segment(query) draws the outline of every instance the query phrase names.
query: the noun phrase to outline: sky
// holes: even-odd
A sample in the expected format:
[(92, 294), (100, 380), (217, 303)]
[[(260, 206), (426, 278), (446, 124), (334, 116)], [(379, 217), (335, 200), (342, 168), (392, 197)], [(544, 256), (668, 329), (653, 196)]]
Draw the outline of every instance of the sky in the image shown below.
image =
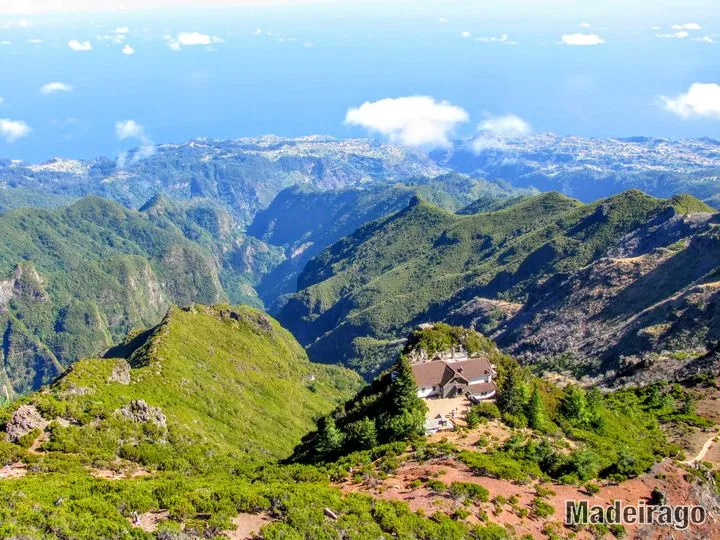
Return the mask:
[(429, 149), (448, 145), (456, 137), (474, 137), (478, 148), (495, 140), (542, 132), (591, 137), (652, 136), (671, 138), (720, 137), (720, 7), (715, 0), (501, 0), (317, 0), (249, 1), (237, 0), (0, 0), (0, 158), (37, 162), (56, 156), (73, 158), (118, 157), (130, 148), (142, 147), (149, 156), (154, 144), (185, 141), (198, 136), (225, 139), (272, 134), (287, 136), (325, 134), (341, 137), (366, 136)]

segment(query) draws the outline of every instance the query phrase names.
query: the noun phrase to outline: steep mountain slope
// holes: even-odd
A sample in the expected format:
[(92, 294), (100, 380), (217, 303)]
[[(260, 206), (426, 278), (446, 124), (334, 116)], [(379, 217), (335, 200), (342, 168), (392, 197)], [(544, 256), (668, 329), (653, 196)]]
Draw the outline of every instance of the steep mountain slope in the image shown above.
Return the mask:
[[(539, 287), (518, 313), (504, 321), (495, 332), (498, 342), (526, 362), (542, 362), (551, 367), (586, 368), (611, 379), (608, 369), (639, 380), (673, 379), (685, 373), (687, 362), (704, 354), (705, 350), (720, 339), (720, 241), (717, 214), (691, 214), (656, 220), (623, 240), (609, 255), (572, 274), (559, 274)], [(460, 308), (451, 319), (469, 322), (481, 312)]]
[[(135, 461), (158, 459), (158, 454), (141, 455), (143, 444), (157, 444), (160, 437), (178, 441), (176, 445), (170, 445), (162, 459), (189, 460), (179, 449), (191, 443), (231, 455), (247, 453), (285, 456), (312, 425), (313, 417), (328, 412), (338, 400), (345, 398), (358, 388), (361, 380), (352, 372), (338, 367), (311, 364), (301, 346), (278, 323), (259, 311), (243, 306), (217, 305), (211, 308), (195, 304), (183, 309), (172, 307), (158, 326), (130, 336), (123, 344), (108, 350), (106, 359), (86, 359), (78, 362), (45, 392), (23, 400), (23, 404), (34, 406), (51, 421), (56, 415), (71, 422), (53, 429), (46, 443), (50, 450), (60, 452), (78, 452), (94, 460), (112, 460), (121, 455)], [(138, 440), (133, 449), (124, 445), (132, 432)], [(143, 423), (155, 423), (159, 431), (149, 432)], [(96, 437), (104, 438), (102, 443), (86, 444)], [(152, 418), (150, 422), (140, 420), (143, 414)]]
[(248, 228), (247, 233), (269, 244), (283, 247), (287, 260), (263, 279), (256, 289), (268, 305), (284, 293), (295, 292), (297, 275), (311, 258), (339, 239), (353, 232), (363, 224), (398, 211), (406, 206), (413, 195), (417, 194), (429, 201), (451, 212), (462, 209), (470, 203), (498, 204), (513, 197), (521, 196), (526, 192), (456, 174), (450, 174), (431, 179), (420, 178), (389, 186), (385, 183), (371, 183), (363, 186), (332, 190), (321, 190), (304, 185), (291, 187), (281, 192), (266, 209), (258, 213), (253, 222)]
[(27, 391), (49, 381), (72, 362), (84, 356), (94, 355), (121, 339), (130, 328), (157, 323), (171, 303), (188, 304), (195, 301), (214, 303), (226, 297), (219, 276), (220, 269), (211, 252), (185, 238), (173, 225), (158, 226), (138, 212), (127, 210), (117, 204), (97, 198), (87, 198), (65, 208), (56, 210), (15, 210), (0, 216), (0, 276), (0, 326), (2, 338), (0, 382), (4, 387), (3, 398)]
[[(708, 207), (689, 196), (660, 201), (636, 191), (631, 191), (588, 205), (551, 193), (520, 200), (498, 211), (464, 216), (452, 215), (417, 200), (401, 212), (365, 226), (312, 259), (299, 279), (300, 291), (290, 299), (278, 318), (307, 346), (311, 358), (325, 362), (341, 361), (365, 373), (376, 370), (398, 345), (396, 340), (414, 325), (427, 320), (469, 321), (486, 330), (493, 330), (499, 322), (514, 315), (549, 280), (575, 272), (625, 246), (634, 246), (637, 251), (651, 249), (659, 238), (647, 229), (649, 222), (657, 227), (684, 214), (706, 213), (698, 221), (709, 222)], [(694, 229), (681, 227), (667, 238), (674, 242), (694, 233)], [(477, 315), (462, 318), (463, 309)], [(611, 348), (611, 339), (604, 347)]]
[(679, 193), (689, 193), (716, 207), (720, 191), (720, 141), (706, 138), (677, 141), (647, 137), (636, 137), (620, 139), (590, 139), (572, 136), (564, 137), (548, 133), (543, 133), (506, 141), (484, 144), (480, 141), (459, 141), (450, 149), (433, 153), (434, 160), (441, 166), (490, 179), (503, 179), (518, 187), (534, 187), (543, 191), (555, 190), (588, 202), (633, 188), (639, 189), (657, 197), (670, 197)]
[(91, 161), (57, 159), (41, 164), (31, 164), (15, 161), (0, 160), (0, 188), (23, 189), (30, 194), (39, 192), (66, 197), (80, 197), (91, 194), (110, 198), (136, 209), (157, 193), (162, 192), (175, 199), (207, 198), (225, 206), (239, 225), (247, 225), (258, 210), (265, 208), (282, 189), (297, 184), (306, 184), (324, 189), (355, 185), (372, 180), (394, 181), (417, 176), (437, 176), (445, 171), (425, 155), (412, 150), (366, 140), (338, 140), (328, 137), (307, 137), (292, 139), (268, 136), (227, 141), (196, 139), (183, 144), (168, 144), (156, 146), (151, 157), (141, 149), (116, 160), (101, 158)]
[(281, 248), (266, 243), (243, 233), (225, 207), (212, 200), (199, 198), (186, 201), (170, 199), (158, 193), (140, 208), (141, 214), (154, 224), (164, 229), (176, 228), (186, 238), (202, 246), (211, 252), (219, 267), (219, 277), (230, 300), (235, 303), (241, 302), (258, 306), (263, 305), (254, 288), (260, 278), (284, 260), (284, 255)]

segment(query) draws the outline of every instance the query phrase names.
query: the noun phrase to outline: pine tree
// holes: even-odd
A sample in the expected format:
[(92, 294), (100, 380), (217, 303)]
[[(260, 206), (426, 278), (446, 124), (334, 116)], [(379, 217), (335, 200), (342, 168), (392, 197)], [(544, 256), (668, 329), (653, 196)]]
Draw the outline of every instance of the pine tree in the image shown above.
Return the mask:
[(525, 382), (525, 374), (522, 368), (517, 367), (508, 371), (499, 390), (498, 402), (497, 403), (501, 411), (506, 414), (519, 415), (523, 414), (527, 399), (527, 386)]
[(588, 410), (586, 394), (583, 389), (576, 385), (571, 384), (565, 387), (563, 396), (561, 402), (561, 409), (563, 414), (569, 421), (580, 424), (588, 423)]
[(346, 429), (349, 438), (351, 442), (355, 447), (354, 449), (370, 449), (377, 445), (377, 432), (375, 422), (367, 417), (363, 418), (363, 419), (348, 425)]
[(542, 430), (545, 426), (546, 422), (545, 417), (546, 419), (545, 408), (539, 390), (538, 385), (535, 385), (527, 408), (527, 417), (529, 426), (537, 430)]
[(412, 371), (410, 363), (405, 355), (401, 355), (396, 363), (393, 381), (391, 385), (391, 399), (393, 404), (397, 410), (408, 410), (417, 407), (422, 400), (417, 396), (418, 390)]

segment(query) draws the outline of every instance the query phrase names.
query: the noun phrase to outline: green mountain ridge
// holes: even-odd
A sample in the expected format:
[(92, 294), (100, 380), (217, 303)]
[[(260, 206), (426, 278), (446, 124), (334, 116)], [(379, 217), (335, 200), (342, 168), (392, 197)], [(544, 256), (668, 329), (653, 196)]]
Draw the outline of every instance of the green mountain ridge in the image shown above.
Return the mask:
[[(607, 255), (649, 222), (666, 222), (678, 215), (703, 213), (709, 216), (713, 209), (688, 195), (666, 200), (655, 199), (636, 190), (632, 190), (586, 206), (554, 192), (520, 199), (497, 211), (461, 216), (450, 214), (419, 200), (396, 214), (363, 226), (352, 235), (341, 240), (310, 261), (298, 281), (300, 291), (291, 297), (278, 317), (308, 349), (311, 359), (324, 362), (340, 361), (364, 373), (372, 373), (382, 366), (382, 358), (399, 347), (393, 343), (415, 325), (428, 320), (442, 320), (473, 299), (486, 299), (497, 306), (503, 303), (521, 305), (546, 281), (556, 275), (572, 273)], [(483, 322), (483, 330), (492, 331), (506, 314), (495, 308)]]
[[(108, 350), (104, 359), (84, 359), (77, 362), (45, 392), (21, 400), (21, 404), (32, 404), (51, 422), (55, 416), (69, 420), (71, 424), (54, 428), (47, 444), (49, 450), (81, 454), (90, 460), (113, 460), (118, 454), (156, 468), (159, 464), (146, 461), (157, 457), (133, 457), (133, 450), (141, 451), (144, 443), (139, 442), (132, 448), (122, 446), (134, 430), (141, 441), (157, 445), (159, 433), (142, 434), (126, 423), (118, 422), (112, 413), (140, 400), (161, 411), (167, 421), (168, 436), (180, 445), (196, 444), (208, 451), (215, 449), (229, 455), (251, 454), (284, 457), (311, 426), (312, 419), (358, 388), (360, 380), (354, 373), (339, 367), (310, 364), (304, 351), (287, 331), (261, 312), (245, 306), (218, 305), (211, 307), (194, 304), (186, 308), (171, 307), (160, 324), (144, 332), (131, 334), (125, 342)], [(171, 461), (186, 459), (179, 450), (174, 454), (162, 457)], [(103, 444), (92, 440), (98, 436), (102, 432)], [(17, 410), (17, 403), (9, 410)]]
[(282, 191), (265, 210), (260, 211), (247, 229), (247, 234), (274, 246), (280, 246), (285, 250), (286, 260), (261, 278), (256, 288), (273, 314), (282, 306), (283, 295), (295, 292), (297, 276), (310, 259), (341, 238), (350, 234), (365, 223), (393, 213), (404, 208), (413, 196), (418, 195), (451, 212), (460, 211), (472, 202), (475, 206), (498, 204), (511, 198), (526, 194), (528, 190), (514, 190), (508, 187), (458, 174), (448, 174), (433, 178), (406, 179), (402, 184), (369, 183), (362, 186), (330, 190), (321, 190), (305, 185), (298, 185)]

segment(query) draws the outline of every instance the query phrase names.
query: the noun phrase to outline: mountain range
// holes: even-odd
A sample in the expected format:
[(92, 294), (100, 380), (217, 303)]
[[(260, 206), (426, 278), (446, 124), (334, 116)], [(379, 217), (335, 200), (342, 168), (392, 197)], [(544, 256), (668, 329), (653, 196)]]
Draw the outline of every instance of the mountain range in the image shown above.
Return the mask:
[[(712, 310), (695, 311), (688, 306), (714, 306), (714, 217), (712, 208), (696, 198), (676, 196), (685, 189), (713, 204), (719, 189), (715, 140), (670, 141), (646, 138), (600, 140), (537, 135), (483, 147), (459, 140), (448, 150), (431, 154), (367, 140), (308, 137), (293, 139), (269, 137), (221, 141), (203, 139), (136, 150), (117, 160), (54, 160), (34, 165), (12, 160), (0, 161), (0, 226), (5, 240), (0, 250), (0, 328), (4, 332), (0, 376), (7, 397), (14, 397), (50, 381), (72, 363), (116, 344), (130, 329), (157, 323), (170, 304), (230, 302), (264, 307), (293, 331), (315, 361), (346, 364), (369, 377), (395, 358), (401, 337), (418, 322), (444, 320), (481, 329), (524, 361), (553, 369), (572, 369), (577, 374), (629, 373), (641, 366), (674, 363), (673, 355), (699, 356), (715, 335)], [(643, 292), (646, 282), (659, 290), (627, 313), (611, 306)], [(583, 202), (608, 193), (607, 200), (585, 204), (558, 193), (538, 195), (538, 188), (578, 193)], [(585, 307), (590, 284), (600, 298)], [(625, 187), (641, 187), (651, 195), (634, 191), (612, 195)], [(652, 194), (674, 197), (667, 202), (652, 198)], [(698, 270), (684, 271), (687, 258)], [(666, 281), (652, 281), (672, 270)], [(632, 282), (640, 292), (624, 289)]]
[(307, 348), (312, 359), (322, 362), (342, 362), (362, 372), (373, 373), (384, 367), (402, 342), (400, 338), (419, 323), (442, 320), (478, 328), (529, 363), (572, 366), (577, 374), (608, 374), (625, 369), (625, 362), (638, 365), (650, 353), (681, 357), (675, 362), (705, 353), (703, 343), (717, 338), (717, 284), (720, 268), (718, 217), (710, 207), (688, 195), (659, 200), (637, 191), (629, 191), (588, 205), (556, 193), (520, 198), (498, 210), (468, 215), (452, 214), (416, 198), (402, 211), (365, 225), (310, 261), (298, 278), (299, 291), (289, 298), (278, 317)]
[(439, 165), (492, 180), (502, 179), (517, 187), (533, 187), (542, 191), (557, 191), (587, 203), (630, 189), (639, 189), (653, 196), (667, 198), (679, 193), (689, 193), (715, 207), (720, 207), (720, 141), (707, 138), (700, 139), (672, 140), (648, 137), (610, 138), (588, 138), (542, 133), (508, 140), (483, 137), (458, 141), (448, 149), (434, 152), (432, 156)]

